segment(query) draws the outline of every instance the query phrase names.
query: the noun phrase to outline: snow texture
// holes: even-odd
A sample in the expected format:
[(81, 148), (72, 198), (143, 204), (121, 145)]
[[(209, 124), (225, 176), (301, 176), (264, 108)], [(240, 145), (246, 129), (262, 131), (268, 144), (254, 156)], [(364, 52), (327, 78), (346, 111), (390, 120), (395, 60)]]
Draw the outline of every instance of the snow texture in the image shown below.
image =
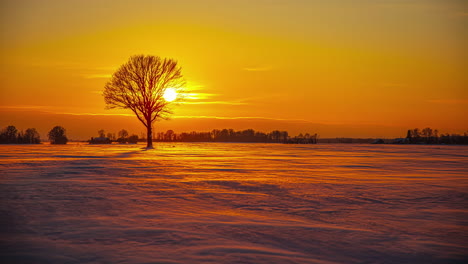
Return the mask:
[(196, 143), (157, 143), (154, 150), (143, 151), (141, 145), (89, 145), (76, 143), (62, 146), (48, 145), (0, 145), (0, 263), (468, 263), (468, 148), (461, 146), (368, 145), (323, 144), (315, 145)]

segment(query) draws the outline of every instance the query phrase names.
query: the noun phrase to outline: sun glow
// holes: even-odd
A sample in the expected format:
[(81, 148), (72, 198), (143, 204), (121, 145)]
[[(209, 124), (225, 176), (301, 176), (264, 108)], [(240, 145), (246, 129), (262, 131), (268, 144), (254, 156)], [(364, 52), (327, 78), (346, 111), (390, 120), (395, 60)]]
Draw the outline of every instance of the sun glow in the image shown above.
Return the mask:
[(166, 101), (171, 102), (169, 101), (174, 101), (177, 97), (177, 91), (173, 88), (167, 88), (165, 91), (163, 96)]

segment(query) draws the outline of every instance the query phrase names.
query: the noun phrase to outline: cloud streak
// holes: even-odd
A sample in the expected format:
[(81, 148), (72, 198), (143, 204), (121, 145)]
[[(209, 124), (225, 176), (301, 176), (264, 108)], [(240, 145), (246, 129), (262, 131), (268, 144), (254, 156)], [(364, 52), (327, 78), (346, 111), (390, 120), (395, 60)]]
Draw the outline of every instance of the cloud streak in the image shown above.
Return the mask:
[(192, 105), (241, 105), (245, 105), (249, 104), (245, 102), (245, 99), (232, 100), (230, 101), (223, 100), (203, 101), (203, 99), (209, 99), (212, 97), (218, 97), (219, 95), (220, 94), (206, 93), (182, 93), (182, 96), (184, 100), (180, 102), (181, 104)]
[(111, 77), (113, 75), (111, 74), (87, 74), (89, 75), (84, 75), (84, 78), (89, 79), (99, 79), (104, 78), (106, 79)]
[(55, 114), (69, 115), (78, 116), (132, 116), (132, 117), (136, 115), (132, 114), (114, 113), (82, 113), (64, 112), (55, 112)]
[(13, 106), (0, 106), (0, 109), (17, 110), (36, 110), (45, 109), (49, 108), (47, 106), (31, 105), (15, 105)]
[(206, 99), (210, 97), (217, 96), (217, 94), (207, 93), (193, 93), (189, 92), (187, 93), (182, 93), (183, 98), (189, 100), (197, 100)]
[(468, 12), (459, 12), (455, 13), (455, 16), (458, 17), (468, 17)]
[(430, 103), (441, 104), (457, 105), (460, 104), (468, 104), (468, 99), (434, 99), (432, 100), (428, 100), (426, 101)]
[(200, 119), (216, 119), (237, 120), (265, 120), (282, 121), (303, 122), (310, 122), (309, 120), (301, 119), (294, 119), (274, 118), (269, 117), (249, 116), (238, 117), (220, 116), (188, 116), (182, 115), (180, 116), (173, 116), (174, 119), (193, 119), (191, 118)]
[(60, 111), (60, 108), (53, 107), (47, 106), (25, 105), (19, 105), (15, 106), (0, 106), (0, 110), (4, 110), (5, 112), (26, 111), (26, 112), (31, 111), (37, 113), (62, 115), (85, 116), (134, 116), (134, 114), (132, 113), (101, 113), (79, 112), (74, 112)]
[(248, 104), (244, 102), (228, 101), (198, 101), (192, 102), (189, 101), (185, 102), (180, 102), (183, 104), (200, 105), (214, 104), (225, 105), (246, 105)]
[(259, 72), (264, 71), (268, 71), (272, 70), (272, 66), (267, 65), (265, 66), (251, 67), (247, 67), (243, 68), (243, 70), (248, 71), (257, 71), (255, 72), (261, 71)]

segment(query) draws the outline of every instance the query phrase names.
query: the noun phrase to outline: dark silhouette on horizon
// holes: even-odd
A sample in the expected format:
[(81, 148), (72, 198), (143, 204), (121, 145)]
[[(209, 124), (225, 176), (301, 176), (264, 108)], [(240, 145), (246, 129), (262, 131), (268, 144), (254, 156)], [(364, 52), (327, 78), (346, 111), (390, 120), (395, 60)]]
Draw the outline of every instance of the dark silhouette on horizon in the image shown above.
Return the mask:
[(0, 144), (38, 144), (41, 142), (39, 134), (35, 128), (28, 128), (24, 133), (23, 131), (19, 132), (18, 131), (15, 126), (10, 125), (3, 129), (0, 133)]
[(56, 126), (50, 130), (48, 134), (48, 138), (49, 138), (51, 144), (67, 144), (68, 140), (67, 136), (66, 135), (66, 129), (60, 126)]
[(311, 135), (307, 133), (298, 135), (294, 137), (290, 137), (287, 131), (283, 131), (275, 130), (269, 133), (260, 132), (252, 129), (248, 129), (240, 131), (236, 131), (232, 129), (215, 129), (210, 132), (198, 132), (194, 131), (189, 133), (185, 132), (178, 134), (171, 130), (165, 132), (160, 132), (155, 135), (155, 141), (164, 142), (238, 142), (255, 143), (253, 142), (262, 143), (278, 143), (301, 144), (317, 144), (318, 134)]
[(98, 137), (91, 137), (91, 138), (88, 142), (91, 144), (111, 144), (112, 142), (112, 134), (110, 133), (108, 133), (108, 137), (106, 137), (105, 130), (102, 129), (98, 131)]
[(462, 135), (458, 134), (450, 134), (448, 133), (439, 135), (439, 131), (436, 129), (434, 130), (428, 127), (421, 130), (417, 128), (407, 131), (406, 137), (402, 143), (411, 144), (461, 144), (465, 145), (468, 144), (468, 132), (466, 132)]
[(87, 141), (91, 144), (110, 144), (113, 142), (117, 142), (121, 144), (125, 144), (127, 143), (131, 144), (135, 144), (137, 143), (139, 139), (137, 135), (133, 134), (130, 136), (128, 136), (128, 132), (124, 129), (118, 132), (119, 138), (115, 140), (115, 134), (111, 133), (107, 133), (107, 138), (105, 135), (105, 131), (102, 129), (98, 131), (98, 137), (91, 137), (91, 139)]
[(118, 137), (117, 141), (120, 143), (126, 143), (127, 141), (127, 139), (129, 135), (128, 131), (124, 129), (123, 129), (118, 132)]
[[(240, 131), (236, 131), (232, 129), (215, 129), (210, 132), (199, 132), (193, 131), (189, 133), (185, 132), (180, 133), (176, 133), (172, 130), (168, 130), (165, 132), (160, 132), (156, 133), (152, 141), (161, 142), (227, 142), (250, 143), (276, 143), (299, 144), (317, 144), (319, 136), (315, 134), (312, 135), (308, 133), (292, 137), (285, 131), (275, 130), (269, 133), (260, 132), (252, 129), (248, 129)], [(128, 143), (133, 144), (139, 142), (148, 141), (143, 135), (140, 139), (136, 134), (129, 135), (128, 130), (123, 129), (118, 132), (118, 139), (113, 139), (109, 137), (100, 137), (104, 134), (104, 130), (97, 131), (99, 136), (87, 141), (91, 144), (108, 144), (115, 142), (122, 144)]]
[(122, 65), (113, 75), (110, 81), (106, 83), (103, 94), (106, 105), (110, 109), (117, 108), (130, 109), (144, 125), (147, 130), (147, 149), (153, 148), (152, 141), (152, 125), (154, 121), (167, 118), (171, 112), (169, 108), (170, 103), (163, 98), (165, 91), (169, 88), (178, 88), (182, 87), (184, 83), (181, 71), (181, 67), (177, 65), (177, 61), (170, 59), (153, 56), (137, 55), (130, 57), (128, 62)]

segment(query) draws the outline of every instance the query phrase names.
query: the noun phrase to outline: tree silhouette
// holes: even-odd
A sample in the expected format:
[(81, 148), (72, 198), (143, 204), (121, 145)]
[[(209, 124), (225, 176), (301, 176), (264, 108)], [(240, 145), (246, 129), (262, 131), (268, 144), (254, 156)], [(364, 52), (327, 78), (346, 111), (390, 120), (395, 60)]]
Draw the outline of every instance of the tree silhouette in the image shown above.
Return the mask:
[(165, 134), (164, 139), (165, 137), (165, 141), (173, 141), (174, 131), (172, 130), (168, 130)]
[(40, 143), (40, 136), (36, 129), (34, 128), (28, 128), (23, 136), (23, 139), (24, 143), (29, 144), (36, 144)]
[(118, 132), (118, 137), (117, 141), (120, 143), (125, 143), (129, 140), (128, 139), (129, 134), (127, 130), (123, 129)]
[(128, 137), (128, 143), (135, 144), (138, 142), (138, 136), (134, 134)]
[(34, 128), (28, 128), (24, 133), (23, 131), (19, 132), (18, 131), (15, 126), (8, 126), (0, 131), (0, 144), (39, 144), (40, 142), (40, 136), (36, 129)]
[(413, 131), (409, 130), (408, 129), (406, 138), (411, 144), (412, 140), (412, 132)]
[(100, 137), (104, 138), (105, 136), (105, 130), (102, 129), (98, 131), (98, 133), (99, 137)]
[(128, 137), (128, 135), (129, 135), (127, 130), (123, 129), (118, 132), (118, 136), (119, 138), (123, 138), (124, 139)]
[(66, 136), (66, 131), (63, 127), (59, 126), (56, 126), (50, 130), (48, 134), (49, 139), (52, 145), (53, 144), (65, 144), (68, 142), (68, 138)]
[(11, 126), (7, 126), (1, 133), (2, 142), (11, 144), (13, 143), (17, 143), (18, 131), (15, 126), (9, 125)]
[(239, 131), (235, 131), (232, 129), (215, 129), (210, 132), (199, 132), (193, 131), (189, 133), (185, 132), (178, 134), (172, 130), (168, 130), (166, 133), (162, 132), (157, 133), (156, 140), (162, 142), (247, 142), (278, 143), (301, 144), (316, 144), (318, 136), (317, 134), (311, 135), (309, 133), (307, 139), (303, 137), (290, 137), (287, 131), (281, 131), (277, 130), (267, 133), (256, 131), (252, 129), (248, 129)]
[(113, 141), (114, 139), (115, 141), (115, 133), (108, 132), (107, 134), (107, 138), (108, 138)]
[(109, 109), (118, 108), (129, 109), (133, 111), (139, 120), (143, 123), (147, 130), (147, 148), (152, 148), (152, 124), (159, 119), (166, 118), (171, 112), (169, 108), (170, 103), (164, 99), (164, 94), (167, 88), (181, 88), (184, 83), (180, 68), (175, 60), (153, 56), (137, 55), (130, 57), (128, 62), (122, 65), (113, 75), (110, 81), (106, 83), (103, 94), (106, 104)]

